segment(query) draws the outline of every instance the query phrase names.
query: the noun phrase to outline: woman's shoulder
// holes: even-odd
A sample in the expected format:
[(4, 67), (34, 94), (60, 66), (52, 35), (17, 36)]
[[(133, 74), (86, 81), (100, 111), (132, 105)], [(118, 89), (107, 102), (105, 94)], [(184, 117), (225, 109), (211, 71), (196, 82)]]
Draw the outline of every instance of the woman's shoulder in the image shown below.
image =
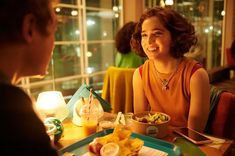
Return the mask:
[(182, 63), (181, 68), (189, 69), (189, 71), (194, 70), (192, 69), (196, 69), (196, 70), (200, 68), (203, 68), (203, 65), (199, 62), (193, 59), (184, 57), (183, 59), (182, 57), (181, 63), (181, 65)]
[(145, 64), (140, 65), (136, 70), (138, 71), (141, 77), (142, 77), (143, 69), (147, 66), (149, 66), (151, 61), (147, 59), (146, 59), (144, 63)]
[(203, 78), (204, 79), (208, 79), (208, 75), (206, 70), (201, 63), (193, 59), (189, 58), (185, 58), (184, 61), (185, 66), (184, 71), (186, 71), (186, 72), (191, 80), (192, 83), (195, 80)]
[(184, 57), (183, 56), (182, 61), (184, 64), (189, 64), (187, 65), (191, 64), (193, 65), (197, 64), (201, 64), (196, 60), (192, 58)]

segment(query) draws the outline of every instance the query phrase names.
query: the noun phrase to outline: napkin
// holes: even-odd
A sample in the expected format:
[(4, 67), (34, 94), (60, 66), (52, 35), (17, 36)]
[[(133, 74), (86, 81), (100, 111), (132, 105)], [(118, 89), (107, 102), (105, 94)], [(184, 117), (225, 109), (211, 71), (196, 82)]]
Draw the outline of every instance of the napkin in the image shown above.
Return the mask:
[[(138, 156), (168, 156), (168, 153), (165, 152), (157, 149), (152, 148), (145, 146), (143, 146), (140, 151), (139, 150)], [(90, 156), (92, 155), (88, 152), (82, 155), (83, 156)]]
[(145, 146), (143, 146), (140, 151), (139, 150), (138, 156), (166, 156), (169, 154), (165, 152), (157, 149), (152, 148)]
[(214, 148), (219, 149), (220, 149), (220, 148), (225, 141), (225, 139), (223, 139), (219, 138), (206, 135), (206, 137), (210, 138), (213, 142), (209, 144), (206, 145), (212, 147)]

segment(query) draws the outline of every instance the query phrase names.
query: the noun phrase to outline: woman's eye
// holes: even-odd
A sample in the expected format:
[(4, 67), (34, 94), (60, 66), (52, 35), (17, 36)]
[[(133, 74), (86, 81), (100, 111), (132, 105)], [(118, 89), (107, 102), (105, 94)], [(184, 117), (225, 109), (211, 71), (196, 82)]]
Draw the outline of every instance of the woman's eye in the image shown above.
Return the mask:
[(157, 36), (161, 36), (162, 34), (162, 32), (155, 32), (154, 35)]
[(145, 34), (141, 34), (141, 37), (147, 37), (147, 35)]

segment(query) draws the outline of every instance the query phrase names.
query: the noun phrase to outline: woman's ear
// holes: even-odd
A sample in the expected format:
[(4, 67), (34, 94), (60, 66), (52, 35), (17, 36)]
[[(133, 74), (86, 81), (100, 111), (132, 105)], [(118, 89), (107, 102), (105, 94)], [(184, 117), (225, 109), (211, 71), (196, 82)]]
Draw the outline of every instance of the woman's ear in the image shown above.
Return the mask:
[(22, 35), (23, 39), (27, 42), (31, 42), (33, 38), (34, 32), (36, 27), (35, 26), (35, 19), (33, 15), (31, 14), (27, 14), (24, 18), (22, 25)]

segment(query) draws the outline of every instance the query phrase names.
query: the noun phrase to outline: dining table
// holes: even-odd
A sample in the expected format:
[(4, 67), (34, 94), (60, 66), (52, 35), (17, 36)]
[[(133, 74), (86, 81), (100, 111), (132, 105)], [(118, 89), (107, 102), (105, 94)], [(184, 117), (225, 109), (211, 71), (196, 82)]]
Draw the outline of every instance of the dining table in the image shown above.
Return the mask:
[[(84, 127), (73, 124), (72, 119), (68, 118), (62, 122), (63, 124), (64, 129), (63, 134), (61, 138), (58, 142), (54, 142), (54, 146), (59, 150), (60, 150), (69, 146), (77, 142), (88, 137), (85, 133), (83, 128)], [(213, 140), (213, 142), (209, 144), (197, 145), (193, 145), (198, 147), (201, 151), (203, 153), (207, 156), (229, 156), (231, 155), (232, 147), (234, 144), (233, 140), (228, 139), (224, 138), (221, 138), (214, 136), (204, 134), (209, 137)], [(167, 142), (172, 143), (174, 144), (175, 140), (175, 138), (181, 138), (179, 135), (170, 130), (169, 129), (169, 134), (165, 137), (161, 139)], [(108, 118), (115, 118), (116, 114), (109, 113), (105, 112), (103, 116), (103, 117)], [(184, 153), (184, 151), (182, 151), (182, 155), (185, 156), (185, 155), (189, 156), (192, 154), (188, 153)]]

